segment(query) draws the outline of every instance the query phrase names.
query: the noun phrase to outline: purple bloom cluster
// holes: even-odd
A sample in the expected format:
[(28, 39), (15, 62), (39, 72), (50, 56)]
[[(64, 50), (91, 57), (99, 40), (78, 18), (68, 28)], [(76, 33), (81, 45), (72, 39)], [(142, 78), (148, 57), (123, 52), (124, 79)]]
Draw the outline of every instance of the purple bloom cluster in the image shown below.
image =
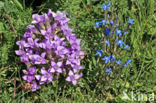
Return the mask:
[[(111, 65), (106, 65), (106, 70), (105, 72), (109, 75), (112, 74), (113, 67), (112, 64), (117, 66), (120, 67), (122, 66), (127, 67), (130, 65), (132, 60), (130, 59), (126, 59), (128, 60), (124, 63), (125, 62), (121, 61), (120, 55), (117, 55), (124, 50), (129, 50), (130, 48), (131, 47), (123, 42), (122, 37), (129, 33), (126, 31), (132, 26), (130, 25), (135, 24), (133, 19), (129, 18), (127, 22), (127, 26), (125, 30), (121, 30), (121, 29), (118, 23), (118, 17), (114, 18), (111, 17), (113, 13), (110, 11), (107, 10), (110, 9), (110, 2), (107, 3), (109, 4), (105, 4), (100, 8), (103, 8), (105, 13), (105, 19), (101, 20), (102, 21), (97, 21), (94, 26), (97, 28), (101, 27), (103, 31), (106, 35), (104, 39), (105, 40), (100, 42), (103, 44), (106, 44), (103, 46), (104, 48), (105, 49), (97, 50), (96, 55), (99, 55), (97, 56), (102, 57), (103, 62)], [(107, 66), (110, 67), (108, 69)], [(116, 42), (111, 42), (114, 41)], [(99, 30), (101, 30), (100, 28)]]
[(32, 15), (33, 20), (31, 25), (27, 26), (27, 30), (23, 36), (22, 40), (16, 42), (18, 43), (15, 44), (19, 45), (19, 50), (15, 51), (18, 56), (20, 56), (20, 60), (27, 65), (28, 71), (26, 70), (22, 70), (25, 75), (24, 74), (23, 79), (30, 83), (31, 83), (31, 87), (32, 91), (35, 91), (41, 87), (38, 85), (41, 85), (47, 82), (50, 82), (59, 78), (60, 74), (65, 74), (64, 76), (68, 82), (72, 82), (74, 85), (77, 84), (77, 80), (81, 77), (82, 77), (82, 73), (78, 74), (79, 70), (83, 69), (84, 68), (80, 65), (80, 61), (84, 56), (84, 52), (80, 50), (82, 49), (80, 45), (81, 41), (80, 39), (76, 38), (76, 34), (72, 33), (72, 29), (69, 28), (67, 23), (70, 19), (66, 17), (66, 14), (59, 11), (58, 10), (56, 14), (50, 10), (49, 10), (47, 14), (40, 15), (36, 14)]

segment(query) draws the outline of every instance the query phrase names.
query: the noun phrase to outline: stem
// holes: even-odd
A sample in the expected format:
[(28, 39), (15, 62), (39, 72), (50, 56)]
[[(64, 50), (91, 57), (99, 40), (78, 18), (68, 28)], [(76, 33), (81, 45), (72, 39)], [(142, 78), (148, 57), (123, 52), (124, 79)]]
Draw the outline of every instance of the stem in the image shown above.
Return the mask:
[[(136, 83), (138, 80), (140, 76), (142, 71), (143, 71), (143, 68), (144, 62), (143, 62), (141, 66), (141, 69), (134, 83)], [(144, 61), (145, 57), (145, 55), (143, 60)]]
[(13, 98), (15, 98), (16, 88), (16, 79), (14, 79), (14, 87)]
[(10, 25), (13, 31), (14, 32), (16, 37), (17, 37), (17, 34), (15, 29), (9, 16), (10, 15), (7, 15)]

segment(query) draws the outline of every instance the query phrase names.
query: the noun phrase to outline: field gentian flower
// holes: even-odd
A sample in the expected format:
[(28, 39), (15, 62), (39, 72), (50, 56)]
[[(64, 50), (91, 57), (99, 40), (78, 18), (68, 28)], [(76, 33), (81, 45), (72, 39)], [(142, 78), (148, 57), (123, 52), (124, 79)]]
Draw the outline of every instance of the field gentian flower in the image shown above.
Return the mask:
[[(76, 38), (76, 34), (72, 33), (73, 29), (69, 28), (68, 23), (70, 19), (66, 17), (66, 13), (64, 12), (57, 11), (57, 13), (52, 12), (49, 8), (49, 12), (42, 15), (36, 14), (31, 15), (33, 19), (32, 24), (31, 24), (27, 26), (27, 29), (23, 36), (21, 40), (16, 42), (17, 45), (19, 45), (19, 50), (14, 51), (20, 58), (21, 62), (25, 63), (27, 65), (28, 71), (27, 70), (23, 70), (24, 75), (23, 79), (30, 83), (32, 91), (35, 91), (39, 89), (39, 86), (37, 85), (38, 81), (40, 85), (53, 80), (59, 79), (59, 76), (66, 74), (70, 69), (74, 71), (74, 73), (79, 72), (79, 71), (84, 68), (80, 65), (80, 60), (84, 58), (84, 53), (81, 49), (81, 39)], [(66, 79), (74, 84), (78, 84), (74, 81), (80, 78), (82, 74), (81, 75), (75, 74), (74, 74), (73, 78), (69, 79), (70, 78)], [(97, 22), (95, 26), (98, 27), (100, 26), (100, 22)], [(70, 77), (72, 73), (70, 71), (69, 75)]]
[(77, 83), (77, 78), (78, 80), (81, 76), (82, 78), (82, 73), (80, 74), (74, 74), (73, 71), (70, 70), (68, 74), (68, 78), (67, 76), (66, 81), (72, 82), (75, 86)]

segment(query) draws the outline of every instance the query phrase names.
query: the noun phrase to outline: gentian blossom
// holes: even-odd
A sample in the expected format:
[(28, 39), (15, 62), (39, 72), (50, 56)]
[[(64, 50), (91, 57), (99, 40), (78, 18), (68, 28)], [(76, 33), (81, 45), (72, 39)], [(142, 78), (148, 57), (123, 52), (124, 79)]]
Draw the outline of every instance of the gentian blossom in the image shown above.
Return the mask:
[(123, 65), (126, 67), (129, 65), (131, 65), (131, 61), (133, 60), (129, 59), (128, 59), (126, 63)]
[(112, 70), (112, 68), (107, 68), (105, 72), (109, 75), (113, 73)]
[(117, 40), (117, 45), (121, 47), (125, 44), (124, 43), (122, 40)]
[(68, 75), (69, 75), (66, 79), (67, 81), (72, 82), (75, 86), (77, 83), (77, 78), (78, 80), (81, 76), (82, 78), (82, 73), (80, 74), (73, 74), (75, 73), (70, 70)]
[(135, 24), (133, 19), (129, 18), (128, 23), (132, 25), (133, 24)]
[(32, 92), (34, 92), (40, 88), (39, 85), (37, 85), (36, 81), (33, 81), (31, 86)]
[(108, 4), (104, 4), (101, 8), (103, 8), (105, 11), (110, 8), (110, 1)]
[(100, 22), (96, 22), (94, 26), (98, 28), (100, 26)]
[(103, 25), (105, 25), (107, 22), (106, 18), (105, 20), (104, 18), (100, 23)]
[[(120, 69), (124, 67), (128, 67), (130, 65), (131, 67), (131, 59), (128, 59), (126, 62), (121, 60), (124, 60), (124, 57), (127, 57), (127, 53), (128, 54), (126, 50), (129, 50), (130, 48), (130, 46), (128, 44), (124, 43), (125, 38), (129, 36), (125, 36), (128, 34), (128, 30), (129, 30), (132, 24), (135, 24), (133, 19), (129, 18), (127, 23), (124, 24), (121, 24), (118, 13), (117, 15), (113, 13), (113, 9), (109, 10), (107, 9), (110, 9), (110, 2), (107, 3), (109, 4), (105, 4), (100, 8), (104, 9), (104, 17), (99, 23), (99, 21), (95, 24), (99, 31), (103, 33), (101, 40), (103, 40), (103, 41), (99, 43), (103, 44), (101, 45), (100, 46), (102, 50), (101, 51), (97, 50), (96, 55), (97, 55), (102, 58), (100, 59), (104, 62), (101, 63), (104, 63), (103, 66), (106, 67), (105, 72), (109, 75), (113, 73), (112, 70), (116, 71), (114, 70)], [(123, 26), (126, 24), (128, 25), (123, 28)]]
[(116, 29), (116, 34), (117, 36), (121, 36), (122, 35), (121, 30)]
[(106, 45), (110, 46), (109, 40), (108, 42), (107, 40), (105, 41)]
[[(67, 82), (71, 82), (75, 85), (80, 77), (82, 77), (82, 75), (80, 72), (79, 76), (77, 73), (83, 68), (81, 65), (80, 60), (84, 58), (84, 53), (81, 49), (81, 39), (78, 39), (74, 33), (73, 33), (71, 28), (69, 28), (68, 23), (70, 19), (66, 17), (66, 13), (64, 12), (57, 11), (57, 13), (52, 12), (49, 8), (49, 10), (47, 14), (40, 15), (36, 14), (31, 15), (33, 19), (32, 24), (31, 24), (27, 26), (27, 29), (23, 36), (21, 40), (15, 43), (19, 46), (19, 50), (14, 51), (20, 58), (21, 62), (25, 63), (28, 69), (28, 72), (27, 70), (23, 70), (24, 75), (23, 79), (30, 83), (32, 91), (35, 91), (39, 89), (41, 85), (45, 83), (55, 81), (53, 80), (59, 79), (60, 75), (64, 76), (64, 78), (68, 78), (66, 80)], [(95, 26), (99, 27), (100, 23), (101, 22), (97, 22)], [(73, 71), (75, 72), (70, 72)]]
[(130, 49), (129, 45), (126, 45), (125, 43), (124, 47), (125, 45), (124, 49), (129, 50)]
[(97, 50), (96, 56), (97, 55), (99, 55), (101, 58), (102, 54), (104, 54), (102, 50)]
[(116, 63), (118, 65), (122, 64), (121, 63), (121, 60), (117, 60)]
[(27, 81), (28, 82), (30, 82), (35, 79), (34, 73), (35, 75), (36, 71), (36, 67), (31, 67), (30, 66), (29, 71), (28, 73), (26, 70), (23, 70), (23, 72), (25, 75), (24, 74), (23, 79)]
[(109, 29), (106, 28), (106, 33), (108, 37), (110, 33)]
[(111, 62), (110, 57), (104, 56), (106, 57), (102, 58), (103, 62), (104, 60), (106, 64), (107, 63), (109, 62), (110, 63)]

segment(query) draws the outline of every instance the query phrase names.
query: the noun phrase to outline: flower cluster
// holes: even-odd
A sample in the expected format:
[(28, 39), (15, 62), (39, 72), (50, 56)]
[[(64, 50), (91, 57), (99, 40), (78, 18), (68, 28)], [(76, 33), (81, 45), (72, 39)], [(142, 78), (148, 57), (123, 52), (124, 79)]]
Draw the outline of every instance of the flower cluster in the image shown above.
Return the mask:
[(27, 70), (22, 70), (25, 75), (24, 74), (23, 79), (30, 83), (31, 83), (31, 87), (32, 91), (35, 91), (40, 88), (40, 85), (44, 84), (44, 83), (53, 81), (57, 79), (62, 75), (66, 78), (65, 80), (69, 82), (71, 82), (75, 85), (77, 84), (77, 80), (81, 77), (82, 77), (82, 73), (78, 74), (79, 70), (83, 69), (84, 68), (80, 65), (80, 61), (84, 56), (84, 52), (80, 50), (82, 49), (80, 45), (81, 41), (80, 39), (76, 38), (76, 34), (72, 33), (72, 29), (69, 28), (67, 23), (70, 19), (66, 17), (66, 14), (59, 11), (58, 10), (56, 14), (50, 10), (49, 10), (47, 14), (40, 15), (36, 14), (32, 15), (33, 20), (31, 25), (27, 26), (27, 30), (23, 36), (22, 40), (16, 42), (18, 43), (15, 44), (19, 45), (19, 50), (15, 50), (16, 54), (20, 56), (20, 60), (27, 65)]
[[(103, 29), (103, 33), (107, 34), (106, 35), (104, 38), (104, 39), (105, 40), (100, 43), (104, 45), (104, 48), (100, 50), (97, 50), (96, 55), (99, 55), (97, 56), (102, 57), (102, 61), (106, 64), (110, 64), (111, 65), (106, 65), (106, 69), (105, 72), (109, 75), (113, 73), (112, 71), (114, 67), (114, 65), (122, 67), (122, 66), (127, 67), (130, 65), (132, 60), (131, 59), (127, 59), (127, 61), (122, 61), (119, 54), (123, 51), (125, 50), (129, 50), (130, 48), (130, 46), (129, 45), (124, 43), (123, 39), (126, 34), (128, 34), (128, 29), (132, 26), (130, 25), (135, 24), (133, 19), (129, 18), (127, 24), (127, 26), (125, 30), (121, 30), (121, 29), (118, 23), (118, 17), (114, 18), (111, 17), (113, 13), (110, 10), (109, 12), (110, 6), (110, 2), (107, 2), (109, 3), (103, 5), (101, 8), (104, 9), (105, 15), (105, 19), (101, 20), (102, 21), (97, 21), (94, 26), (97, 28), (99, 28), (99, 27)], [(110, 12), (112, 13), (109, 13)], [(113, 41), (115, 42), (112, 42)]]

